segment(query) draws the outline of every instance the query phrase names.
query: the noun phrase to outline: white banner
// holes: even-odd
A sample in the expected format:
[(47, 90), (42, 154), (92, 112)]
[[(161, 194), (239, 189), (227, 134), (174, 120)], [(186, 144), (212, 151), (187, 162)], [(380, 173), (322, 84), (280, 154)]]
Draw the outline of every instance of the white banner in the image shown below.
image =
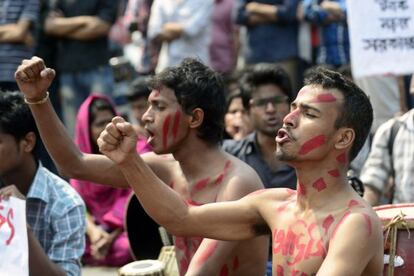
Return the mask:
[(353, 76), (356, 78), (367, 76), (385, 74), (410, 74), (414, 72), (414, 0), (346, 0), (347, 6), (347, 14), (351, 47), (351, 61)]
[(28, 240), (27, 235), (25, 201), (11, 196), (9, 200), (1, 200), (0, 203), (0, 276), (8, 276), (12, 275), (15, 276), (19, 275), (26, 276), (28, 275)]

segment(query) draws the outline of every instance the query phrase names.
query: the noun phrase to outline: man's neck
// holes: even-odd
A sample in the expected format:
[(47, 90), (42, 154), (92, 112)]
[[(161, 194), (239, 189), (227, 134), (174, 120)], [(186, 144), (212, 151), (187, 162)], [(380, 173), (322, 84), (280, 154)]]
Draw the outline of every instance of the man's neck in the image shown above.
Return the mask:
[(26, 196), (30, 188), (37, 171), (37, 163), (34, 158), (28, 158), (21, 163), (19, 167), (15, 169), (11, 172), (6, 175), (1, 176), (3, 182), (5, 186), (11, 185), (15, 185), (22, 194)]
[(296, 166), (297, 180), (297, 203), (300, 209), (316, 209), (324, 207), (330, 202), (332, 202), (336, 197), (349, 192), (349, 186), (346, 179), (347, 173), (347, 164), (339, 164), (329, 158), (323, 161), (310, 162)]

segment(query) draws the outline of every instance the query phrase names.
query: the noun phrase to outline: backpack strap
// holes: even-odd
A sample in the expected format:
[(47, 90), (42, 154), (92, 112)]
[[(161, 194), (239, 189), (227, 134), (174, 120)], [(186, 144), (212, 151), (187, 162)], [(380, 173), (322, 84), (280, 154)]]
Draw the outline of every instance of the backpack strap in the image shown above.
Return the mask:
[[(403, 123), (397, 119), (393, 122), (391, 129), (390, 134), (387, 145), (390, 158), (390, 175), (393, 179), (393, 180), (395, 184), (395, 171), (393, 161), (393, 148), (396, 136), (399, 130)], [(395, 187), (394, 188), (393, 186), (391, 195), (390, 200), (389, 202), (392, 203), (394, 195)]]

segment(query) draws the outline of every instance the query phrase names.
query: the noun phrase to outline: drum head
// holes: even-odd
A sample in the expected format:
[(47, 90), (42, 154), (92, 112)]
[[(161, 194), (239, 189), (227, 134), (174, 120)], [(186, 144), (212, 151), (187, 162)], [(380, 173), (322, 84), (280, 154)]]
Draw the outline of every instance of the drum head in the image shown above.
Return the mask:
[(142, 260), (140, 261), (136, 261), (123, 266), (119, 270), (119, 274), (125, 276), (134, 275), (162, 275), (162, 272), (164, 268), (164, 264), (160, 261), (156, 260)]
[(142, 207), (135, 194), (132, 194), (128, 201), (126, 215), (126, 226), (125, 226), (130, 245), (131, 252), (135, 260), (153, 259), (157, 259), (163, 244), (158, 230), (159, 226), (145, 211)]
[(397, 215), (398, 215), (402, 212), (405, 216), (404, 219), (407, 223), (409, 227), (409, 228), (413, 228), (414, 224), (414, 204), (408, 203), (404, 204), (391, 204), (378, 206), (374, 207), (374, 209), (379, 217), (383, 223), (384, 224), (388, 223), (391, 220)]

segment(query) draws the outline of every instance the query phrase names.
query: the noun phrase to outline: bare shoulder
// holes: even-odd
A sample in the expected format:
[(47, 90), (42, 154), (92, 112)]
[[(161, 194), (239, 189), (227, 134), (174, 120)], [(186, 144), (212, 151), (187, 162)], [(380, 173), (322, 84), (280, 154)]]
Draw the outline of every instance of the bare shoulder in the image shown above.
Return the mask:
[(167, 154), (159, 155), (152, 152), (148, 152), (146, 153), (141, 155), (142, 158), (145, 162), (152, 170), (157, 176), (165, 180), (171, 178), (172, 172), (173, 172), (179, 168), (179, 164), (178, 163), (174, 158), (172, 154)]

